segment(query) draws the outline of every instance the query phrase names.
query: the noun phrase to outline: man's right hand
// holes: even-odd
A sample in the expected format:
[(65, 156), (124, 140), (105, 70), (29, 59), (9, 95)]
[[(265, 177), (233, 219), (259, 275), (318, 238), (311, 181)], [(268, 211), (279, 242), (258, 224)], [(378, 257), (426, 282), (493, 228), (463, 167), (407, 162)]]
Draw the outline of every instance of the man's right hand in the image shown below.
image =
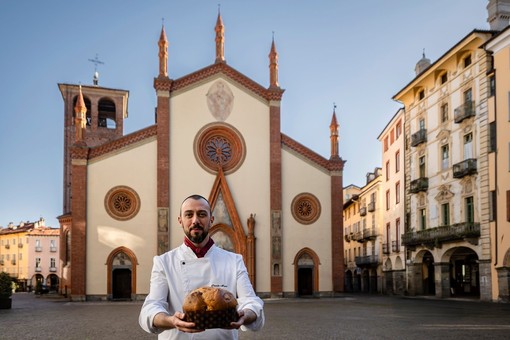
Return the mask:
[(176, 312), (172, 315), (164, 313), (157, 313), (153, 320), (154, 327), (162, 329), (171, 329), (175, 328), (182, 332), (191, 333), (195, 333), (204, 331), (205, 330), (195, 329), (195, 323), (189, 322), (184, 321), (185, 314), (181, 312)]

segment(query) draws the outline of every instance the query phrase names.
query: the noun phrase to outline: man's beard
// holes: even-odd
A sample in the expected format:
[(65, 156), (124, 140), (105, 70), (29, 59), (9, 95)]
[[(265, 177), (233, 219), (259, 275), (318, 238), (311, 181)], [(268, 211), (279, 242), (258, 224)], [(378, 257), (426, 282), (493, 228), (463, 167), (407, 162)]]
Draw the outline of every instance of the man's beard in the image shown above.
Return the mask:
[[(186, 235), (189, 240), (196, 244), (199, 244), (203, 242), (206, 238), (208, 234), (208, 230), (207, 232), (203, 227), (199, 226), (194, 226), (196, 227), (192, 227), (191, 230), (189, 228), (185, 233)], [(200, 228), (202, 231), (202, 233), (192, 236), (192, 234), (191, 233), (194, 228)]]

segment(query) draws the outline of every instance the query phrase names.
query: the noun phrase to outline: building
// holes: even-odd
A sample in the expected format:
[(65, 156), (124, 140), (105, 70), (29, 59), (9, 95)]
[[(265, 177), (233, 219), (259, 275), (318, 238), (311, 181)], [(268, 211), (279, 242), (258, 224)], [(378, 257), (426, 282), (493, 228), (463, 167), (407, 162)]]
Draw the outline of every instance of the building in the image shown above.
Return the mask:
[(406, 263), (405, 248), (401, 244), (406, 209), (405, 200), (405, 169), (404, 160), (405, 148), (404, 125), (404, 109), (399, 109), (395, 114), (381, 133), (378, 138), (382, 146), (382, 192), (384, 196), (384, 212), (382, 215), (382, 266), (384, 275), (383, 286), (383, 292), (387, 294), (396, 294), (401, 295), (405, 294), (406, 288)]
[(216, 221), (211, 230), (212, 237), (219, 246), (243, 255), (255, 290), (261, 296), (330, 296), (344, 289), (342, 198), (342, 173), (344, 162), (338, 154), (338, 124), (333, 111), (329, 135), (324, 134), (324, 140), (331, 139), (331, 156), (328, 160), (280, 132), (280, 107), (284, 92), (278, 82), (278, 56), (274, 39), (269, 52), (269, 87), (263, 87), (226, 63), (224, 51), (224, 25), (219, 14), (216, 26), (216, 57), (213, 64), (176, 79), (169, 78), (168, 43), (163, 26), (159, 42), (159, 74), (154, 80), (157, 101), (156, 124), (127, 135), (122, 134), (123, 120), (127, 118), (128, 91), (101, 87), (96, 81), (94, 85), (58, 84), (63, 97), (65, 121), (64, 200), (63, 213), (59, 218), (61, 234), (62, 293), (64, 288), (72, 300), (141, 299), (148, 293), (152, 258), (182, 243), (183, 232), (175, 226), (182, 199), (194, 193), (209, 197)]
[(491, 247), (491, 255), (492, 292), (493, 300), (509, 302), (510, 298), (510, 208), (510, 133), (509, 113), (510, 97), (510, 85), (508, 81), (510, 77), (510, 66), (507, 62), (510, 58), (510, 26), (506, 26), (504, 30), (486, 43), (485, 48), (491, 53), (493, 60), (493, 67), (489, 74), (489, 96), (488, 100), (489, 130), (489, 163), (492, 170), (489, 190), (491, 207), (490, 211)]
[(491, 300), (491, 267), (489, 213), (489, 187), (488, 138), (489, 124), (487, 114), (487, 105), (489, 78), (487, 74), (490, 59), (482, 45), (493, 36), (494, 31), (473, 30), (432, 64), (423, 56), (416, 66), (416, 77), (395, 95), (394, 99), (405, 105), (405, 134), (408, 138), (408, 148), (405, 155), (406, 191), (409, 204), (406, 213), (408, 217), (402, 242), (408, 251), (407, 276), (409, 294), (431, 294), (438, 297), (461, 296), (476, 296), (483, 300)]
[(18, 285), (18, 289), (22, 291), (29, 290), (36, 287), (37, 281), (56, 291), (59, 285), (58, 264), (59, 229), (51, 228), (45, 225), (45, 221), (42, 217), (39, 221), (33, 222), (21, 222), (18, 226), (11, 223), (5, 228), (0, 228), (0, 270), (6, 272), (16, 279)]
[(384, 212), (382, 194), (382, 168), (375, 168), (374, 172), (366, 173), (366, 185), (359, 189), (351, 185), (349, 189), (350, 198), (344, 204), (344, 223), (345, 227), (344, 248), (346, 263), (346, 291), (382, 292), (383, 282), (382, 253), (383, 225), (383, 216)]

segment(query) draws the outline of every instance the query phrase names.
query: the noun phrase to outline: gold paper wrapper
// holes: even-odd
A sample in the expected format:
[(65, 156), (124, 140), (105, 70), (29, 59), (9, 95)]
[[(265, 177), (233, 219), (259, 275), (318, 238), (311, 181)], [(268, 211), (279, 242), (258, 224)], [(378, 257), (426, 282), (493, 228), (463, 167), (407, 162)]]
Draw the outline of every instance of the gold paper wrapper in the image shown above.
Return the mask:
[(195, 323), (195, 329), (227, 328), (230, 327), (230, 323), (238, 320), (238, 316), (237, 311), (234, 307), (230, 309), (216, 311), (194, 312), (185, 312), (185, 321)]

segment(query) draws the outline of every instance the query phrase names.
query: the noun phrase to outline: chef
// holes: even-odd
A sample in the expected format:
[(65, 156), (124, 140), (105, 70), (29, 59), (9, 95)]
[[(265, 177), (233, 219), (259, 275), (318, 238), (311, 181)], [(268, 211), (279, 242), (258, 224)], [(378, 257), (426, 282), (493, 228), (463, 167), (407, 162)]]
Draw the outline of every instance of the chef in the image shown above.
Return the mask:
[[(159, 334), (158, 339), (238, 339), (238, 329), (257, 331), (263, 327), (264, 323), (263, 301), (256, 295), (250, 281), (241, 255), (226, 251), (214, 245), (213, 241), (208, 232), (214, 220), (208, 200), (199, 195), (191, 195), (183, 201), (178, 219), (185, 235), (183, 244), (176, 248), (162, 255), (154, 257), (150, 285), (150, 290), (141, 309), (139, 317), (139, 324), (146, 332)], [(237, 297), (239, 318), (237, 322), (232, 322), (229, 329), (216, 329), (198, 330), (194, 328), (194, 323), (184, 321), (184, 314), (181, 310), (185, 296), (193, 290), (202, 286), (218, 287), (228, 290)]]

